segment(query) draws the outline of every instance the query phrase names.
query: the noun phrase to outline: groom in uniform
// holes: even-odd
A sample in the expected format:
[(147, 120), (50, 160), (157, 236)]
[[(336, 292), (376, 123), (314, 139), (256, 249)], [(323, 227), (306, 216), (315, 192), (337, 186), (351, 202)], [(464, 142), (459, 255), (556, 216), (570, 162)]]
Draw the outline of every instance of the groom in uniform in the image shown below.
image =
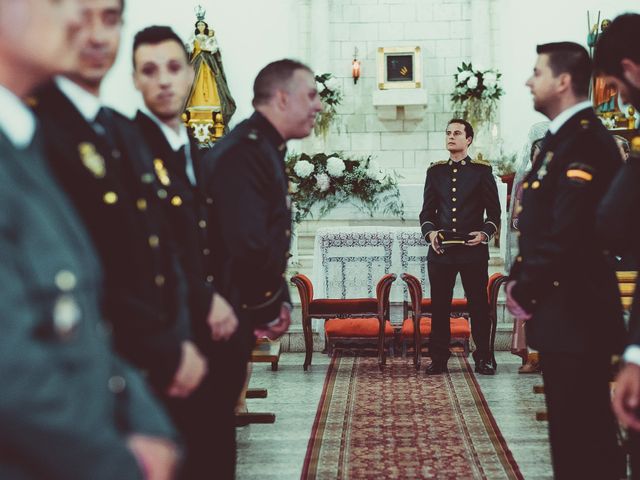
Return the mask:
[[(423, 236), (430, 245), (428, 256), (428, 271), (432, 303), (432, 333), (429, 347), (432, 363), (425, 369), (428, 376), (446, 372), (449, 355), (451, 305), (456, 278), (459, 273), (468, 302), (473, 338), (477, 348), (473, 354), (476, 372), (485, 375), (495, 375), (495, 366), (491, 357), (489, 307), (487, 291), (489, 250), (488, 243), (497, 231), (500, 220), (500, 205), (495, 181), (490, 163), (480, 160), (472, 160), (468, 155), (468, 149), (474, 139), (473, 127), (466, 121), (461, 119), (451, 119), (446, 128), (446, 147), (450, 154), (449, 160), (436, 162), (429, 166), (425, 183), (423, 207), (419, 217)], [(443, 249), (442, 238), (465, 235), (465, 243)]]

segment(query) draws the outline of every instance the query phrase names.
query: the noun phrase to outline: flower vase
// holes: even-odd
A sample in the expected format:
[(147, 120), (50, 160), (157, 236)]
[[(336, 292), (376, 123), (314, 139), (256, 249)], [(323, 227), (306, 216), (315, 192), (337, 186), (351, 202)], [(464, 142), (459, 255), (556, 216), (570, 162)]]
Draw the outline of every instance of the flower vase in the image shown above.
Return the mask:
[[(288, 266), (291, 268), (297, 268), (300, 264), (298, 242), (297, 227), (297, 223), (292, 221), (291, 229), (290, 246), (289, 251), (291, 256), (289, 259)], [(296, 208), (294, 203), (291, 207), (292, 218), (294, 218)]]
[(477, 158), (479, 153), (486, 160), (492, 158), (491, 154), (492, 148), (492, 137), (490, 124), (487, 122), (479, 125), (472, 125), (474, 128), (474, 137), (472, 145), (473, 149), (473, 158)]

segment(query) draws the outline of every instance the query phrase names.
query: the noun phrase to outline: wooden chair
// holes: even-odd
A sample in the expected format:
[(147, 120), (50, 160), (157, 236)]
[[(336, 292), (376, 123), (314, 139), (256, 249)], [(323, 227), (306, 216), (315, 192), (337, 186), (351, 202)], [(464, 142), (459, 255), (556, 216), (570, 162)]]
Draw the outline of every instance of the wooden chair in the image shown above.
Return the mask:
[(357, 344), (362, 343), (371, 343), (372, 339), (378, 338), (378, 352), (379, 364), (381, 369), (385, 362), (385, 345), (390, 344), (393, 337), (393, 329), (388, 321), (389, 315), (389, 297), (391, 286), (396, 278), (396, 274), (386, 274), (381, 278), (376, 287), (376, 298), (338, 299), (313, 299), (313, 285), (309, 278), (304, 275), (299, 274), (291, 277), (291, 282), (297, 287), (300, 297), (302, 322), (305, 341), (305, 360), (303, 366), (305, 372), (311, 363), (313, 351), (313, 341), (311, 325), (311, 318), (325, 319), (325, 329), (330, 354), (337, 343)]
[[(404, 344), (412, 340), (414, 353), (414, 366), (419, 370), (421, 361), (421, 352), (424, 341), (428, 338), (431, 332), (431, 322), (432, 304), (430, 298), (423, 298), (422, 287), (419, 280), (411, 274), (404, 273), (400, 276), (407, 285), (411, 299), (410, 308), (405, 302), (405, 319), (402, 326), (401, 335)], [(463, 346), (465, 356), (469, 355), (469, 340), (471, 336), (471, 331), (468, 319), (468, 303), (466, 298), (454, 298), (452, 301), (450, 322), (451, 334), (451, 345), (459, 344)], [(490, 346), (491, 360), (495, 368), (496, 364), (494, 353), (495, 338), (497, 323), (497, 299), (500, 287), (507, 277), (497, 272), (490, 277), (487, 287), (490, 307), (489, 314), (491, 328), (490, 337)]]
[(633, 298), (635, 290), (638, 273), (637, 271), (618, 271), (616, 273), (618, 281), (619, 290), (620, 290), (622, 306), (626, 312), (630, 311), (633, 302)]

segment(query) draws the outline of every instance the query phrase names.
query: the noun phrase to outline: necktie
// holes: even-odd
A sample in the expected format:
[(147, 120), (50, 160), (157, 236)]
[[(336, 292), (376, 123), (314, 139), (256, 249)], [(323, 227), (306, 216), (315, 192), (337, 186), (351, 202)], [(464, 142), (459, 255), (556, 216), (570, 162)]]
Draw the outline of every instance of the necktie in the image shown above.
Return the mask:
[(187, 177), (192, 185), (196, 185), (196, 179), (194, 167), (189, 144), (183, 146), (178, 150), (179, 162), (182, 172), (185, 172)]

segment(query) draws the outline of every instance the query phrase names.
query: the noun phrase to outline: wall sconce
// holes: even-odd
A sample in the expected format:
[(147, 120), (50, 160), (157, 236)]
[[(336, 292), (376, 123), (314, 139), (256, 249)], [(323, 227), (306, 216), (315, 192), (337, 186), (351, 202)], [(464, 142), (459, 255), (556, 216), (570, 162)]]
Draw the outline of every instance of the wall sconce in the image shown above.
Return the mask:
[(357, 84), (358, 79), (360, 78), (360, 74), (361, 68), (360, 62), (357, 58), (358, 52), (358, 50), (356, 46), (354, 53), (354, 58), (352, 64), (352, 75), (354, 83), (355, 84)]

